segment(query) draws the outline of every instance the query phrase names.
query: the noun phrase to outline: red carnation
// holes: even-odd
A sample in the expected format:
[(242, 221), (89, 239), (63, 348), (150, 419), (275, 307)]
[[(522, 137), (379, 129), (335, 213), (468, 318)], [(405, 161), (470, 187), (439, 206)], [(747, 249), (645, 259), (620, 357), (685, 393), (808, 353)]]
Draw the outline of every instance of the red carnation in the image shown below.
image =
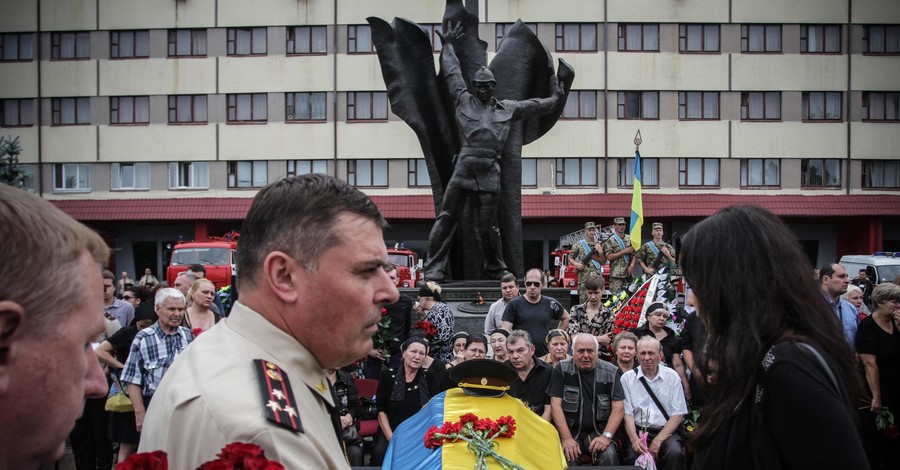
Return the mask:
[(382, 317), (386, 316), (388, 313), (386, 307), (382, 307)]
[(467, 413), (462, 415), (459, 417), (459, 422), (463, 424), (470, 423), (468, 422), (476, 423), (479, 419), (476, 414), (471, 413)]
[(515, 434), (516, 428), (516, 424), (515, 419), (510, 416), (502, 416), (497, 420), (497, 424), (501, 427), (507, 426), (507, 430), (501, 435), (498, 437), (511, 437)]
[(439, 430), (436, 426), (432, 426), (427, 432), (424, 439), (425, 447), (431, 449), (436, 449), (442, 445), (443, 439), (435, 435)]
[(256, 457), (252, 458), (244, 459), (244, 470), (284, 470), (285, 468), (281, 463), (275, 462), (267, 459), (263, 457)]
[(451, 422), (445, 422), (441, 428), (440, 433), (444, 435), (456, 434), (460, 432), (462, 428), (462, 423), (458, 422), (455, 423)]
[(209, 461), (202, 464), (197, 470), (234, 470), (235, 467), (232, 463), (224, 461), (216, 459), (218, 460)]
[(232, 442), (224, 447), (217, 456), (223, 461), (231, 463), (236, 466), (243, 465), (246, 459), (258, 457), (265, 458), (264, 451), (258, 445), (254, 444), (238, 442)]
[(164, 451), (158, 450), (158, 451), (139, 453), (133, 454), (122, 462), (116, 465), (115, 470), (168, 470), (167, 455)]
[(622, 319), (616, 319), (614, 323), (615, 326), (621, 326), (624, 324), (624, 320)]
[(483, 418), (485, 419), (480, 419), (474, 422), (473, 426), (476, 431), (492, 431), (494, 423), (490, 418)]

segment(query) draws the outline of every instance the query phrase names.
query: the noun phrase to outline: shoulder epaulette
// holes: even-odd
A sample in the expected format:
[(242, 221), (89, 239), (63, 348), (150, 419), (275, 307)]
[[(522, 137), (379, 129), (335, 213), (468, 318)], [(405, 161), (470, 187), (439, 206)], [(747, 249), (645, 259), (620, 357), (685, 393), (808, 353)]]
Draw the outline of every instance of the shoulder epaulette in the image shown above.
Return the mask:
[(258, 380), (265, 417), (269, 421), (296, 432), (303, 432), (301, 420), (297, 409), (297, 405), (287, 374), (277, 365), (262, 359), (254, 359), (253, 361)]

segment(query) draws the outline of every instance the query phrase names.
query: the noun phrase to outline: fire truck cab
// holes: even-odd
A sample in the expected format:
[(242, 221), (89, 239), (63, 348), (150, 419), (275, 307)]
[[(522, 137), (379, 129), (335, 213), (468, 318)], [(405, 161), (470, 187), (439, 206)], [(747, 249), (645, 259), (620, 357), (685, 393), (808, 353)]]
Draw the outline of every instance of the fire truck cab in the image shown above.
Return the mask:
[(387, 247), (388, 257), (388, 261), (397, 266), (398, 276), (397, 288), (408, 288), (415, 287), (418, 282), (424, 280), (424, 276), (422, 268), (422, 263), (415, 252), (406, 248), (400, 242), (392, 247)]
[(204, 241), (198, 241), (178, 242), (173, 246), (169, 265), (166, 271), (166, 281), (171, 285), (174, 281), (176, 276), (181, 272), (187, 271), (189, 266), (193, 264), (202, 265), (206, 270), (206, 277), (215, 284), (216, 289), (231, 285), (233, 277), (236, 273), (235, 257), (239, 233), (231, 230), (222, 237), (211, 237)]

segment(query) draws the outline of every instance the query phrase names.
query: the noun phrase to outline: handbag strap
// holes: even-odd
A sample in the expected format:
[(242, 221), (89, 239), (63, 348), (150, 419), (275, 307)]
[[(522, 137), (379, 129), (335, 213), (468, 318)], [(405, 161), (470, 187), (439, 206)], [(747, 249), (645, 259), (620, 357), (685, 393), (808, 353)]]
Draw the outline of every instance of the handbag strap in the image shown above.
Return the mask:
[(835, 388), (840, 398), (843, 399), (843, 395), (841, 391), (841, 388), (834, 374), (821, 354), (817, 349), (806, 343), (796, 343), (813, 356), (828, 376), (832, 384)]
[(649, 386), (649, 385), (643, 376), (639, 378), (639, 379), (642, 384), (647, 391), (651, 398), (666, 420), (667, 422), (670, 418), (669, 415), (661, 404), (659, 400), (655, 394)]

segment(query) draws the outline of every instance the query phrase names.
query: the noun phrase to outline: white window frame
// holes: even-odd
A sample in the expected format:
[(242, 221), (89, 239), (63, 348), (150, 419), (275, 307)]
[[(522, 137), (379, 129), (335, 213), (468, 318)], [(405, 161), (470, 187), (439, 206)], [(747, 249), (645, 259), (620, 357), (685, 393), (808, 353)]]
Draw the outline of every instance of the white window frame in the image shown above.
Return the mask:
[(389, 167), (388, 160), (384, 159), (358, 159), (358, 160), (348, 160), (348, 175), (347, 179), (348, 183), (356, 187), (386, 188), (389, 184)]
[(328, 174), (328, 160), (287, 160), (287, 176), (294, 176), (310, 174)]
[(286, 50), (287, 55), (323, 55), (327, 54), (327, 30), (326, 26), (318, 25), (309, 25), (305, 26), (286, 26)]
[(597, 171), (598, 159), (594, 158), (558, 158), (554, 161), (556, 165), (555, 178), (556, 187), (596, 187), (598, 183)]
[(111, 190), (150, 190), (150, 163), (112, 163), (110, 168), (111, 186)]
[(268, 184), (268, 162), (264, 160), (251, 160), (249, 161), (231, 161), (227, 162), (228, 168), (228, 189), (256, 189), (264, 187)]
[[(780, 180), (781, 174), (780, 159), (748, 158), (741, 159), (740, 182), (740, 187), (745, 189), (762, 188), (780, 188), (781, 184)], [(770, 172), (770, 165), (774, 165), (774, 170)], [(763, 172), (759, 175), (756, 175), (757, 172)], [(770, 178), (774, 178), (773, 182)]]
[[(641, 182), (642, 188), (659, 188), (659, 158), (649, 158), (641, 157), (641, 167), (642, 173)], [(618, 188), (633, 188), (634, 182), (634, 165), (635, 157), (629, 158), (618, 158)]]
[(87, 163), (63, 163), (61, 164), (54, 164), (53, 168), (54, 172), (54, 192), (91, 192), (91, 164)]
[(209, 189), (209, 162), (170, 162), (169, 165), (168, 185), (170, 190), (199, 189)]

